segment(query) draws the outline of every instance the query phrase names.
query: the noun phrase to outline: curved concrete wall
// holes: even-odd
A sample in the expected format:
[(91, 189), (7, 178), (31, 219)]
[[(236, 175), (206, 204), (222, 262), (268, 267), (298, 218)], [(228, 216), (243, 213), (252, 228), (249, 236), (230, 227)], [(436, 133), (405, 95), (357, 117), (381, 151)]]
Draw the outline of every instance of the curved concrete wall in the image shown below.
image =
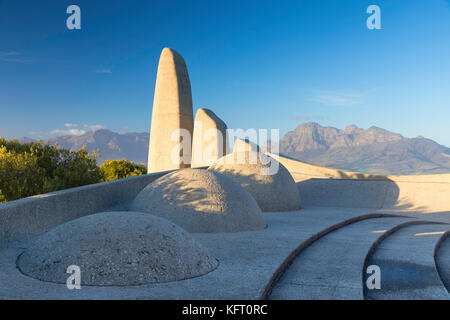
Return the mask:
[(300, 191), (303, 206), (323, 206), (385, 209), (411, 210), (423, 212), (445, 212), (450, 211), (450, 174), (430, 175), (390, 176), (371, 175), (327, 168), (312, 165), (281, 155), (277, 156), (269, 153), (269, 155), (279, 160), (291, 173), (295, 180)]
[[(278, 156), (268, 153), (278, 160), (291, 172), (298, 186), (302, 201), (302, 206), (311, 206), (411, 210), (423, 212), (450, 212), (450, 174), (436, 175), (402, 176), (376, 176), (321, 167), (312, 165), (283, 156)], [(16, 240), (48, 229), (76, 218), (94, 213), (121, 203), (131, 200), (147, 185), (170, 171), (166, 171), (146, 175), (91, 185), (45, 194), (10, 202), (0, 205), (0, 244)]]
[(38, 232), (43, 231), (60, 224), (74, 219), (83, 216), (98, 212), (104, 209), (132, 199), (148, 184), (170, 171), (166, 171), (118, 180), (59, 191), (35, 196), (5, 203), (0, 205), (0, 244), (20, 239)]

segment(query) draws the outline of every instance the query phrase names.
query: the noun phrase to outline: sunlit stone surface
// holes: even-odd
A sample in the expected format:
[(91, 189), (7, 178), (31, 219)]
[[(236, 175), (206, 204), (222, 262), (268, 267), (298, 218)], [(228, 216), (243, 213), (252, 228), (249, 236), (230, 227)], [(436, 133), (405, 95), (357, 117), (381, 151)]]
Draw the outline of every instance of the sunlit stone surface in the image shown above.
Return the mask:
[(80, 268), (82, 285), (108, 286), (113, 285), (135, 285), (180, 280), (195, 277), (209, 272), (217, 267), (217, 261), (183, 229), (166, 220), (149, 214), (137, 212), (103, 212), (74, 220), (60, 225), (46, 233), (38, 237), (34, 244), (21, 255), (18, 264), (21, 271), (27, 275), (41, 280), (65, 284), (69, 275), (66, 272), (68, 266), (75, 265)]
[(238, 139), (235, 144), (234, 148), (234, 152), (220, 159), (207, 170), (219, 172), (231, 178), (237, 182), (253, 196), (262, 210), (263, 211), (285, 211), (296, 210), (300, 208), (300, 195), (294, 180), (288, 170), (280, 163), (276, 160), (268, 156), (254, 151), (257, 146)]
[(132, 211), (139, 211), (148, 212), (168, 219), (190, 232), (232, 232), (262, 229), (267, 225), (262, 217), (261, 211), (256, 202), (249, 193), (233, 180), (216, 172), (199, 169), (185, 169), (170, 173), (154, 181), (141, 191), (134, 201), (131, 207)]
[[(193, 130), (193, 111), (190, 81), (186, 65), (181, 55), (169, 48), (164, 48), (161, 54), (159, 62), (154, 97), (150, 136), (148, 162), (148, 173), (190, 167), (191, 153), (190, 149)], [(184, 130), (184, 133), (188, 134), (188, 141), (184, 141), (179, 132), (180, 129)], [(175, 148), (182, 142), (185, 147), (181, 152)]]
[(194, 123), (194, 128), (192, 148), (192, 158), (191, 167), (200, 167), (212, 165), (217, 160), (228, 153), (228, 147), (227, 126), (214, 112), (208, 109), (201, 108), (197, 111)]

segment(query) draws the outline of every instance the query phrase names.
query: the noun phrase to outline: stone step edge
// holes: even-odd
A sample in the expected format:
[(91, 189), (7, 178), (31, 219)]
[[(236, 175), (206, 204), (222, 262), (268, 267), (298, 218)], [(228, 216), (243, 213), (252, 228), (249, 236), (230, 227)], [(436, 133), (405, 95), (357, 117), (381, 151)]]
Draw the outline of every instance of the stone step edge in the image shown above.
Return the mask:
[(447, 291), (450, 295), (450, 287), (447, 287), (443, 281), (442, 278), (440, 269), (437, 263), (436, 256), (437, 253), (443, 242), (448, 238), (450, 238), (450, 230), (448, 231), (446, 231), (440, 238), (436, 244), (434, 249), (433, 256), (435, 264), (435, 268), (438, 275), (440, 281), (443, 287), (446, 288)]
[(347, 219), (324, 229), (313, 235), (304, 241), (291, 252), (276, 269), (262, 291), (259, 295), (259, 300), (266, 300), (269, 296), (274, 286), (299, 254), (313, 243), (324, 236), (330, 233), (348, 225), (361, 221), (370, 219), (383, 218), (391, 218), (398, 217), (396, 218), (415, 219), (413, 218), (394, 214), (376, 213), (372, 213), (370, 214), (366, 214)]
[[(361, 271), (361, 285), (363, 292), (363, 299), (367, 299), (367, 291), (364, 282), (365, 271), (367, 266), (368, 261), (373, 254), (381, 243), (390, 236), (401, 229), (411, 226), (416, 225), (440, 224), (444, 224), (445, 223), (434, 222), (422, 220), (418, 220), (416, 221), (409, 221), (398, 225), (392, 228), (384, 233), (378, 238), (373, 243), (371, 247), (368, 251), (364, 260), (363, 267)], [(436, 246), (434, 250), (433, 257), (436, 252)], [(438, 272), (436, 266), (435, 262), (435, 267), (437, 274)], [(443, 284), (440, 278), (441, 283), (445, 287)], [(438, 244), (441, 241), (439, 240)]]

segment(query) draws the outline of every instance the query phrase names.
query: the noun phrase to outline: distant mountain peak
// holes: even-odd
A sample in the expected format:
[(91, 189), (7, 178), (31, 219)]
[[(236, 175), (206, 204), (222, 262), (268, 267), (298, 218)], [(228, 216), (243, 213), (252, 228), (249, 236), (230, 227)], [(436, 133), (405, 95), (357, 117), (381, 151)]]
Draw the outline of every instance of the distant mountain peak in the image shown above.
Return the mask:
[(377, 174), (445, 173), (450, 172), (450, 149), (440, 145), (429, 139), (408, 139), (397, 133), (391, 132), (385, 129), (373, 126), (366, 130), (350, 124), (343, 130), (331, 127), (325, 127), (313, 122), (300, 124), (294, 131), (288, 132), (280, 141), (279, 148), (280, 152), (297, 159), (320, 165), (333, 167), (341, 169)]
[(148, 154), (149, 134), (144, 132), (138, 133), (134, 132), (122, 133), (117, 133), (105, 128), (89, 131), (82, 135), (74, 136), (60, 136), (51, 138), (47, 141), (52, 144), (58, 143), (60, 147), (75, 151), (84, 146), (86, 146), (87, 151), (99, 150), (101, 157), (98, 162), (102, 163), (107, 160), (112, 160), (125, 158), (128, 160), (138, 163), (146, 163)]
[[(347, 170), (375, 174), (427, 174), (450, 173), (450, 149), (424, 137), (409, 139), (385, 129), (373, 126), (368, 129), (360, 128), (354, 124), (348, 126), (343, 130), (332, 127), (322, 126), (314, 121), (301, 124), (284, 136), (279, 142), (279, 152), (294, 158), (313, 164)], [(62, 136), (49, 139), (49, 143), (53, 144), (57, 143), (61, 147), (75, 151), (85, 145), (88, 151), (99, 149), (101, 156), (99, 163), (109, 160), (126, 158), (131, 161), (139, 163), (146, 163), (148, 153), (149, 133), (117, 133), (107, 129), (98, 129), (79, 136)], [(24, 142), (36, 141), (25, 137), (20, 139)]]
[(351, 125), (347, 126), (344, 130), (345, 133), (350, 134), (351, 134), (358, 131), (359, 130), (361, 130), (358, 126), (354, 125)]

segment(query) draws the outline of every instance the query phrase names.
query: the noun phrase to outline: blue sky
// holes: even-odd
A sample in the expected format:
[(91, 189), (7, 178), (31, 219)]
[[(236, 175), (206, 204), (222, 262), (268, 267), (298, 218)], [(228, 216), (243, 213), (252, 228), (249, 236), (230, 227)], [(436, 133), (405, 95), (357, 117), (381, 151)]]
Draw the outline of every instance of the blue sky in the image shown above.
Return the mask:
[[(190, 75), (195, 109), (205, 107), (213, 110), (232, 128), (279, 128), (282, 135), (302, 122), (313, 121), (340, 128), (353, 124), (366, 128), (375, 125), (411, 137), (422, 135), (450, 147), (450, 2), (446, 0), (372, 1), (351, 0), (267, 1), (170, 1), (57, 0), (47, 1), (0, 0), (0, 136), (15, 138), (23, 136), (43, 138), (68, 132), (76, 133), (102, 126), (120, 132), (149, 130), (158, 59), (163, 47), (171, 47), (181, 53), (186, 60)], [(81, 30), (67, 30), (66, 25), (66, 7), (76, 3), (81, 9)], [(366, 28), (367, 8), (371, 3), (381, 7), (381, 30), (370, 30)]]

